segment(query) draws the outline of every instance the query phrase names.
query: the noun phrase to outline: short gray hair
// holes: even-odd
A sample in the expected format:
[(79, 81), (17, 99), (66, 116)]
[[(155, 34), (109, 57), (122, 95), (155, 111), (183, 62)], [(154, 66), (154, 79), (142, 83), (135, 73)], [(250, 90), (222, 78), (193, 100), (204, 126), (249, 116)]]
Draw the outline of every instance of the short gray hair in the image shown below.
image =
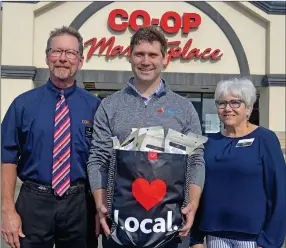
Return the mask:
[(53, 38), (58, 36), (65, 35), (65, 34), (73, 36), (77, 38), (79, 45), (79, 52), (81, 56), (83, 53), (83, 39), (79, 32), (75, 29), (71, 27), (63, 26), (64, 27), (54, 29), (50, 32), (50, 36), (47, 42), (46, 52), (46, 56), (48, 54), (50, 47), (51, 42)]
[(215, 93), (215, 100), (219, 100), (222, 96), (229, 95), (229, 94), (239, 98), (240, 99), (244, 101), (247, 107), (253, 107), (254, 103), (255, 103), (257, 98), (256, 93), (256, 89), (253, 84), (252, 81), (247, 78), (232, 78), (234, 79), (225, 80), (218, 82)]

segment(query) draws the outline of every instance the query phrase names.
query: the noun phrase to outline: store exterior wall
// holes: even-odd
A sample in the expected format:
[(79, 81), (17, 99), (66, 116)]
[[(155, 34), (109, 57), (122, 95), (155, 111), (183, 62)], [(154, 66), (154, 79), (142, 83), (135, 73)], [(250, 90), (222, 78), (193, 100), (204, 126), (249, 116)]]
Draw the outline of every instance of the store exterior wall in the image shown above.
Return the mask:
[(270, 18), (269, 32), (269, 36), (267, 37), (271, 40), (269, 40), (269, 57), (268, 61), (269, 65), (268, 64), (266, 73), (277, 74), (283, 74), (285, 75), (286, 62), (285, 58), (286, 52), (285, 40), (286, 34), (286, 17), (285, 15), (279, 16), (272, 15)]
[[(221, 30), (216, 24), (202, 12), (198, 10), (190, 4), (183, 2), (179, 2), (175, 5), (171, 2), (165, 2), (163, 8), (161, 3), (157, 2), (151, 3), (149, 2), (140, 2), (139, 6), (135, 8), (146, 10), (151, 17), (159, 17), (167, 11), (172, 10), (182, 15), (186, 8), (190, 12), (198, 13), (202, 19), (202, 25), (195, 31), (190, 33), (193, 40), (192, 47), (205, 48), (210, 47), (214, 49), (219, 48), (223, 48), (224, 54), (219, 63), (212, 63), (210, 60), (203, 63), (199, 60), (188, 61), (184, 63), (180, 60), (171, 61), (168, 65), (164, 72), (223, 73), (225, 72), (225, 67), (228, 66), (228, 73), (239, 73), (236, 57), (231, 46)], [(84, 42), (94, 38), (100, 39), (105, 36), (108, 40), (111, 36), (115, 36), (115, 45), (122, 45), (126, 48), (129, 44), (130, 38), (134, 32), (129, 28), (121, 32), (117, 32), (113, 30), (107, 25), (108, 21), (108, 16), (111, 11), (115, 9), (124, 9), (130, 16), (134, 10), (134, 5), (133, 3), (125, 2), (123, 6), (121, 2), (115, 2), (105, 6), (93, 15), (81, 26), (79, 30), (83, 37)], [(49, 21), (55, 13), (47, 12), (35, 19), (35, 33), (40, 34), (35, 37), (35, 43), (34, 62), (37, 67), (45, 67), (44, 54), (41, 53), (45, 48), (49, 30), (54, 28), (58, 20), (54, 20), (54, 23)], [(114, 67), (118, 71), (130, 71), (131, 69), (127, 57), (110, 59), (106, 60), (106, 56), (96, 56), (98, 53), (98, 48), (92, 57), (84, 64), (83, 69), (94, 70), (109, 70)], [(190, 35), (183, 37), (180, 31), (174, 34), (166, 35), (169, 40), (180, 40), (182, 45), (190, 38)], [(74, 7), (74, 3), (70, 2), (57, 7), (60, 14), (66, 8)], [(87, 3), (76, 3), (76, 9), (84, 9)], [(86, 58), (92, 43), (85, 46), (85, 56)], [(96, 28), (95, 23), (104, 23), (100, 28)], [(216, 39), (210, 40), (207, 38), (214, 35)], [(70, 17), (70, 23), (71, 23), (76, 15)], [(151, 9), (150, 4), (153, 4)]]
[[(172, 34), (165, 34), (169, 41), (180, 41), (181, 49), (189, 39), (193, 39), (190, 49), (195, 48), (203, 49), (207, 48), (220, 49), (223, 55), (219, 61), (195, 59), (190, 60), (172, 59), (164, 70), (163, 77), (167, 77), (173, 88), (188, 92), (203, 92), (203, 88), (208, 88), (208, 92), (213, 92), (216, 83), (219, 79), (244, 75), (253, 79), (260, 95), (260, 124), (276, 132), (281, 137), (285, 136), (285, 93), (285, 44), (285, 15), (279, 15), (269, 14), (248, 2), (201, 2), (200, 6), (206, 5), (204, 9), (200, 8), (198, 4), (190, 4), (186, 2), (179, 2), (175, 5), (170, 2), (139, 2), (135, 4), (131, 2), (115, 2), (108, 4), (104, 2), (95, 3), (87, 2), (40, 2), (35, 4), (4, 2), (3, 7), (2, 50), (1, 58), (3, 67), (1, 86), (1, 120), (13, 99), (19, 94), (45, 82), (48, 76), (47, 67), (45, 63), (45, 51), (47, 39), (51, 30), (62, 25), (77, 25), (80, 20), (76, 18), (84, 12), (86, 8), (96, 4), (103, 6), (78, 26), (85, 42), (93, 38), (97, 39), (115, 37), (115, 45), (122, 45), (125, 49), (128, 45), (133, 31), (129, 28), (121, 32), (115, 31), (108, 25), (108, 16), (113, 9), (123, 9), (129, 16), (136, 10), (140, 9), (144, 10), (153, 18), (159, 18), (168, 11), (176, 11), (181, 17), (185, 11), (195, 13), (201, 16), (201, 23), (199, 27), (191, 30), (188, 34), (182, 34), (182, 29)], [(131, 69), (127, 56), (106, 57), (106, 49), (101, 55), (98, 48), (85, 63), (79, 75), (79, 83), (86, 82), (93, 82), (103, 86), (106, 82), (123, 85), (126, 81), (127, 76), (131, 75)], [(227, 36), (226, 27), (225, 23), (221, 20), (216, 23), (214, 20), (223, 18), (235, 33)], [(240, 44), (246, 57), (246, 64), (241, 64), (242, 53), (238, 54), (236, 48)], [(91, 50), (91, 43), (86, 43), (84, 50), (85, 58)], [(229, 37), (233, 38), (236, 34), (239, 43), (231, 42)], [(261, 79), (268, 74), (270, 79), (263, 84)], [(271, 81), (272, 75), (276, 75), (280, 80)], [(117, 18), (116, 23), (123, 21)], [(14, 17), (21, 21), (15, 22)], [(140, 24), (140, 20), (136, 21)]]
[(32, 80), (30, 79), (20, 79), (22, 80), (16, 79), (3, 79), (2, 77), (1, 82), (1, 121), (2, 121), (7, 110), (10, 105), (15, 98), (22, 93), (34, 88), (34, 84)]
[[(187, 40), (193, 38), (192, 48), (206, 49), (204, 48), (221, 49), (223, 55), (219, 61), (201, 60), (189, 60), (175, 59), (170, 62), (164, 71), (163, 77), (167, 78), (173, 89), (183, 92), (191, 92), (194, 97), (190, 99), (197, 105), (201, 104), (203, 125), (208, 125), (208, 120), (214, 117), (216, 110), (211, 104), (214, 89), (216, 84), (219, 80), (235, 76), (249, 76), (254, 82), (259, 94), (259, 124), (276, 132), (280, 140), (284, 154), (286, 149), (285, 144), (285, 101), (286, 88), (285, 69), (285, 42), (285, 14), (276, 14), (259, 8), (254, 4), (247, 2), (201, 2), (200, 6), (206, 6), (203, 10), (194, 5), (184, 2), (179, 2), (175, 5), (170, 2), (136, 2), (116, 2), (108, 4), (98, 1), (97, 3), (85, 2), (55, 2), (21, 3), (3, 2), (2, 21), (0, 29), (2, 33), (2, 41), (0, 50), (1, 62), (1, 122), (12, 100), (22, 93), (44, 83), (47, 79), (49, 74), (45, 62), (45, 53), (46, 43), (50, 31), (55, 28), (64, 25), (78, 24), (80, 20), (79, 15), (92, 4), (102, 5), (106, 4), (91, 16), (78, 28), (85, 41), (95, 37), (99, 39), (103, 37), (109, 38), (115, 36), (116, 45), (121, 45), (126, 48), (133, 32), (129, 27), (124, 32), (116, 32), (107, 26), (109, 12), (115, 9), (124, 9), (129, 16), (134, 10), (143, 9), (153, 18), (158, 18), (167, 11), (176, 11), (180, 16), (185, 12), (198, 13), (201, 17), (201, 25), (186, 35), (182, 35), (181, 30), (173, 34), (165, 34), (169, 41), (180, 41), (182, 48)], [(85, 64), (78, 76), (78, 82), (83, 88), (83, 82), (88, 82), (104, 89), (106, 82), (113, 86), (113, 89), (120, 89), (131, 74), (131, 69), (126, 56), (106, 59), (105, 52), (98, 56), (98, 49)], [(86, 58), (92, 44), (88, 43), (83, 51)], [(200, 94), (206, 91), (208, 96), (203, 101)], [(243, 53), (235, 51), (240, 43)], [(229, 40), (236, 35), (238, 40)], [(226, 33), (227, 24), (231, 26), (227, 29), (228, 37)], [(242, 59), (245, 54), (246, 61)]]
[[(34, 23), (34, 4), (7, 3), (3, 3), (3, 16), (2, 39), (2, 64), (5, 65), (29, 66), (33, 65), (33, 55)], [(16, 17), (19, 21), (14, 21)]]
[(280, 141), (286, 159), (286, 146), (285, 127), (286, 123), (285, 122), (285, 118), (286, 118), (285, 114), (286, 92), (286, 87), (270, 87), (270, 91), (269, 93), (270, 97), (269, 106), (269, 121), (270, 119), (269, 127), (270, 129), (275, 131)]
[(252, 7), (249, 3), (245, 4), (237, 2), (209, 2), (209, 4), (215, 8), (227, 21), (232, 27), (235, 31), (241, 42), (246, 54), (250, 69), (250, 74), (265, 74), (266, 52), (266, 39), (268, 20), (261, 17), (260, 15), (260, 11), (258, 10), (253, 13), (251, 13), (249, 8)]
[[(2, 29), (2, 48), (1, 61), (2, 65), (17, 66), (33, 66), (33, 42), (34, 32), (33, 28), (34, 24), (34, 5), (32, 4), (3, 3), (3, 14), (2, 18), (3, 22)], [(2, 78), (4, 73), (2, 68), (1, 91), (1, 122), (9, 106), (16, 96), (35, 87), (32, 79), (22, 79)], [(22, 21), (15, 21), (15, 18)]]
[(273, 128), (272, 129), (276, 131), (281, 132), (285, 130), (285, 111), (283, 111), (285, 106), (285, 87), (270, 87), (270, 91), (269, 93), (270, 97), (269, 108), (269, 119), (270, 121), (269, 126)]

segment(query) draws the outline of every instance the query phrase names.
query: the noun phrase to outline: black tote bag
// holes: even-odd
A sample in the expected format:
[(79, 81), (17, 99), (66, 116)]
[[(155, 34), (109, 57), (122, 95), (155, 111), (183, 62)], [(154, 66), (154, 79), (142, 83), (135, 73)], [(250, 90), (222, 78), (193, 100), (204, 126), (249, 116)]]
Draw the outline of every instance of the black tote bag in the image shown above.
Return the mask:
[(185, 206), (188, 200), (188, 175), (189, 171), (187, 166), (188, 160), (187, 155), (150, 152), (114, 150), (110, 165), (107, 195), (108, 220), (111, 230), (110, 237), (117, 243), (125, 247), (132, 246), (138, 247), (155, 248), (160, 247), (165, 245), (178, 235), (178, 231), (184, 223), (184, 219), (181, 213), (182, 208)]

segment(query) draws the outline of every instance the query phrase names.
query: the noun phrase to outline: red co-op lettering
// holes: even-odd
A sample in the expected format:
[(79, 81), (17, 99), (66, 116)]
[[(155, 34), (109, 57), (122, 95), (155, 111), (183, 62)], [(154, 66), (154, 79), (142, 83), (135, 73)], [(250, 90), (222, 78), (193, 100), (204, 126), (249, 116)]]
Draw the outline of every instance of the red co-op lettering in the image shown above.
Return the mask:
[[(144, 26), (157, 25), (161, 27), (164, 32), (169, 33), (177, 33), (182, 27), (182, 32), (185, 34), (189, 33), (192, 28), (198, 28), (201, 23), (201, 18), (199, 14), (195, 13), (183, 13), (182, 16), (176, 12), (172, 11), (168, 11), (163, 14), (160, 19), (156, 18), (152, 18), (147, 11), (143, 10), (136, 10), (131, 13), (129, 17), (128, 13), (124, 9), (114, 9), (109, 13), (108, 20), (108, 24), (110, 28), (116, 31), (122, 31), (126, 30), (128, 26), (135, 31), (141, 27)], [(138, 19), (142, 19), (143, 23), (142, 25), (138, 25), (137, 22)], [(173, 25), (169, 25), (169, 20), (173, 20)], [(121, 21), (117, 23), (115, 18), (120, 18)]]
[[(109, 13), (108, 20), (108, 24), (111, 29), (118, 32), (126, 30), (129, 26), (134, 32), (142, 26), (158, 25), (167, 33), (176, 33), (181, 29), (184, 34), (189, 33), (191, 29), (197, 29), (201, 23), (201, 18), (199, 14), (193, 13), (184, 13), (181, 15), (172, 11), (168, 11), (163, 14), (160, 19), (153, 18), (144, 10), (135, 10), (129, 15), (124, 9), (114, 9)], [(180, 59), (184, 60), (199, 59), (207, 60), (210, 59), (215, 61), (221, 59), (223, 52), (219, 49), (214, 49), (209, 47), (202, 49), (193, 46), (193, 39), (191, 37), (183, 43), (181, 40), (167, 40), (168, 49), (166, 54), (167, 60), (163, 67), (167, 67), (169, 63), (172, 59)], [(87, 59), (89, 59), (93, 56), (97, 56), (105, 53), (106, 58), (125, 55), (130, 57), (130, 46), (124, 46), (116, 43), (116, 36), (112, 36), (108, 38), (106, 36), (99, 39), (95, 37), (88, 39), (84, 44), (85, 47), (89, 47), (87, 54)], [(138, 25), (136, 21), (140, 18), (144, 21), (142, 25)], [(173, 26), (169, 25), (169, 20), (173, 18)], [(116, 18), (121, 20), (116, 22)]]

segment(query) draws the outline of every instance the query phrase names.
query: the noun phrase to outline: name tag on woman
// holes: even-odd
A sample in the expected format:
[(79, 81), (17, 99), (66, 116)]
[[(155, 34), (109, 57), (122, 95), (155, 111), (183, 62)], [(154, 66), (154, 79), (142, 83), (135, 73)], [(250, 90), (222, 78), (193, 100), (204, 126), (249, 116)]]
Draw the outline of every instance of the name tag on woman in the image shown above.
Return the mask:
[(237, 147), (246, 147), (251, 146), (254, 140), (254, 138), (250, 138), (252, 139), (245, 139), (239, 140), (236, 146)]

